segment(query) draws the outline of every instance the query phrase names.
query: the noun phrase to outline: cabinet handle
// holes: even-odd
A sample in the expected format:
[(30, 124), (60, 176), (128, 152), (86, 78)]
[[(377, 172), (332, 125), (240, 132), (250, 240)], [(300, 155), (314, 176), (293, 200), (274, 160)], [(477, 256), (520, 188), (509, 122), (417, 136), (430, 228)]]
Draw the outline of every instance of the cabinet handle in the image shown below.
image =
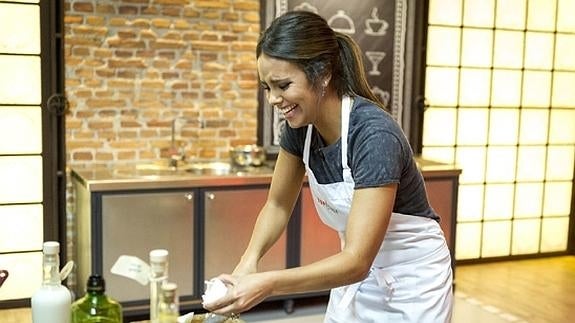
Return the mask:
[(215, 198), (215, 194), (213, 193), (207, 193), (206, 195), (207, 199), (212, 200), (216, 199)]
[(186, 193), (184, 196), (186, 200), (191, 201), (193, 200), (193, 194), (191, 193)]

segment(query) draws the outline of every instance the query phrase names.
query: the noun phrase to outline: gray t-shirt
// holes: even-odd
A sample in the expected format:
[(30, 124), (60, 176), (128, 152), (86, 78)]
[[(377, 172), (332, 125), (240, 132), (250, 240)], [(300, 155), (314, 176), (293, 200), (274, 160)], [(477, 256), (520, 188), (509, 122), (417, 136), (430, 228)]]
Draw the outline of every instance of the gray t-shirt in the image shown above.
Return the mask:
[[(353, 100), (353, 105), (350, 115), (348, 139), (348, 163), (357, 189), (372, 187), (378, 187), (393, 183), (399, 183), (398, 187), (393, 212), (431, 218), (439, 221), (439, 217), (429, 204), (422, 175), (416, 165), (411, 147), (398, 123), (386, 112), (364, 98), (355, 96)], [(319, 183), (324, 184), (342, 182), (341, 139), (331, 145), (326, 146), (323, 140), (314, 127), (310, 145), (310, 155), (309, 165)], [(303, 127), (294, 129), (286, 125), (281, 136), (280, 145), (284, 150), (302, 158), (307, 127)]]

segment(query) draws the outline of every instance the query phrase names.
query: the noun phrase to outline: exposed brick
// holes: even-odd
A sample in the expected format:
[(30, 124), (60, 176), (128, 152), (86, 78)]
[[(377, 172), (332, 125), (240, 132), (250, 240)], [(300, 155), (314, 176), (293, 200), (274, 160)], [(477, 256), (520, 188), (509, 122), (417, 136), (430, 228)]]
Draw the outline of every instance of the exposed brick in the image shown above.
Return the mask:
[(122, 15), (137, 15), (139, 12), (139, 7), (135, 6), (131, 6), (123, 5), (118, 7), (118, 13)]
[[(259, 0), (131, 0), (113, 1), (65, 0), (65, 31), (66, 91), (70, 101), (70, 114), (66, 116), (68, 157), (71, 167), (106, 168), (132, 165), (139, 160), (157, 160), (169, 144), (171, 121), (175, 116), (182, 116), (192, 120), (200, 117), (206, 121), (206, 128), (201, 128), (199, 122), (188, 122), (180, 133), (189, 157), (228, 158), (227, 148), (237, 143), (255, 143), (257, 139), (257, 78), (254, 52), (259, 33)], [(77, 4), (91, 4), (92, 12), (76, 11)], [(80, 8), (89, 11), (90, 7)]]
[(92, 3), (88, 2), (74, 2), (72, 6), (72, 10), (79, 12), (90, 13), (94, 11), (94, 7)]

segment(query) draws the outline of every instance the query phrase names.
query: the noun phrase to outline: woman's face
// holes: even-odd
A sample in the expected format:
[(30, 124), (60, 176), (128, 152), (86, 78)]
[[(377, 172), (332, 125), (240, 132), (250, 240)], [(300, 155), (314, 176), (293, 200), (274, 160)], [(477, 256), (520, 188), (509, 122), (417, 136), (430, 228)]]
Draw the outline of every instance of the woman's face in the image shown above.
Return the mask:
[(271, 105), (282, 113), (289, 124), (293, 128), (298, 128), (309, 124), (316, 120), (317, 112), (318, 95), (313, 89), (304, 72), (296, 65), (287, 61), (273, 58), (263, 54), (258, 59), (257, 64), (260, 82), (265, 92), (266, 98)]

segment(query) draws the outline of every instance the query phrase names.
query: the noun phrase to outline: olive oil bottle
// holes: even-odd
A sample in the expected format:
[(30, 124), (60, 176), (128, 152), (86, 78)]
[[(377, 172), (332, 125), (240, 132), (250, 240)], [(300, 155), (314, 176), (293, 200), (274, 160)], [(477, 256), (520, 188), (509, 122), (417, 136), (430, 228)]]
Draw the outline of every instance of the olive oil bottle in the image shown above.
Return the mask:
[(121, 305), (117, 302), (109, 297), (105, 293), (105, 281), (100, 275), (93, 275), (88, 278), (86, 294), (72, 304), (71, 313), (71, 323), (121, 323), (123, 322)]

